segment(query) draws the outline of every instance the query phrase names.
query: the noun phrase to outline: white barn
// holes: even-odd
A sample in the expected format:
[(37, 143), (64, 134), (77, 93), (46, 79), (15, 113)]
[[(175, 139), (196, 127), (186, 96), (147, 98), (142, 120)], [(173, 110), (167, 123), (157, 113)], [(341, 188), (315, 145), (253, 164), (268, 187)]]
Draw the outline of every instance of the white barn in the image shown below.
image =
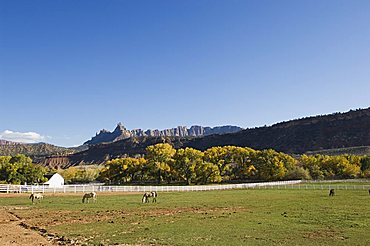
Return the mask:
[(64, 179), (60, 174), (56, 173), (48, 180), (48, 181), (43, 184), (47, 185), (52, 188), (60, 188), (64, 186)]

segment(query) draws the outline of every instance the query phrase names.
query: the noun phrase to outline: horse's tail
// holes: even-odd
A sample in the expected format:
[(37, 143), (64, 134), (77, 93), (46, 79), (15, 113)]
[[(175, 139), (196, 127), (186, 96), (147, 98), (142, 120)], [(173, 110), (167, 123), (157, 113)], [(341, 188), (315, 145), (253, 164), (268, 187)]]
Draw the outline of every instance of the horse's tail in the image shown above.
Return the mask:
[(82, 201), (83, 204), (85, 201), (85, 196), (83, 196)]
[(32, 204), (34, 202), (34, 198), (35, 198), (34, 194), (31, 194), (29, 198), (30, 199), (32, 200)]

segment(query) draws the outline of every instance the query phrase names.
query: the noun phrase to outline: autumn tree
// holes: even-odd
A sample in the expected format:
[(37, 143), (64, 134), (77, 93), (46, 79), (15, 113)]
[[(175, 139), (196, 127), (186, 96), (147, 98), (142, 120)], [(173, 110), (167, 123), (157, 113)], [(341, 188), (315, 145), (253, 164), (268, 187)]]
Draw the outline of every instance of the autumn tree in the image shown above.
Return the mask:
[(257, 151), (253, 157), (252, 163), (256, 167), (257, 171), (258, 178), (262, 180), (266, 180), (270, 181), (275, 180), (280, 180), (286, 175), (287, 171), (285, 160), (285, 156), (283, 159), (281, 153), (279, 153), (273, 150), (269, 149), (270, 150)]
[(219, 170), (219, 168), (214, 164), (210, 162), (203, 161), (196, 165), (194, 170), (195, 172), (195, 183), (198, 184), (217, 183), (221, 182), (222, 180)]
[(218, 169), (221, 176), (223, 180), (229, 180), (230, 178), (230, 174), (231, 168), (230, 164), (231, 164), (233, 160), (232, 157), (232, 152), (228, 150), (230, 150), (230, 146), (225, 146), (227, 147), (214, 147), (207, 149), (204, 153), (204, 158), (205, 162), (208, 162), (214, 164)]
[(179, 149), (177, 150), (175, 155), (174, 156), (174, 164), (173, 166), (177, 177), (189, 184), (196, 178), (196, 175), (195, 170), (197, 166), (201, 166), (203, 163), (203, 157), (204, 155), (202, 151), (196, 150), (192, 148), (187, 148), (183, 149)]
[(230, 166), (231, 170), (231, 174), (233, 179), (243, 179), (241, 180), (252, 178), (256, 173), (256, 169), (252, 163), (252, 161), (253, 157), (256, 152), (256, 151), (250, 148), (245, 147), (227, 146), (226, 149), (230, 154), (229, 155)]
[(151, 169), (156, 175), (158, 184), (163, 180), (167, 180), (167, 182), (170, 182), (173, 172), (174, 171), (172, 167), (174, 162), (173, 158), (176, 152), (176, 151), (170, 144), (166, 143), (161, 143), (156, 145), (148, 146), (146, 149), (146, 159), (148, 164)]

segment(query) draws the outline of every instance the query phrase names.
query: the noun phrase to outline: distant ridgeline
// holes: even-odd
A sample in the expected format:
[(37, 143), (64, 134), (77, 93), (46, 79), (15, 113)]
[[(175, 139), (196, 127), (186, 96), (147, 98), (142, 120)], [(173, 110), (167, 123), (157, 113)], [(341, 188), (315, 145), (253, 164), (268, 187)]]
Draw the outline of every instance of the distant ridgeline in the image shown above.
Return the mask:
[[(273, 149), (287, 153), (294, 154), (300, 154), (312, 151), (308, 154), (327, 149), (331, 149), (331, 151), (325, 153), (337, 154), (353, 153), (354, 149), (350, 149), (339, 151), (334, 151), (333, 149), (345, 148), (363, 146), (370, 146), (370, 108), (360, 110), (350, 111), (346, 113), (337, 113), (329, 115), (311, 117), (283, 122), (267, 127), (262, 127), (244, 130), (233, 133), (218, 135), (210, 135), (201, 137), (147, 136), (142, 136), (132, 137), (114, 141), (110, 143), (90, 145), (88, 150), (73, 154), (67, 157), (59, 157), (45, 159), (44, 165), (56, 166), (60, 165), (65, 166), (94, 163), (102, 163), (106, 160), (126, 156), (132, 156), (145, 154), (145, 147), (159, 143), (169, 143), (176, 148), (181, 148), (190, 147), (201, 150), (205, 150), (211, 147), (231, 145), (245, 147), (250, 147), (257, 150), (266, 149)], [(368, 154), (367, 149), (368, 148), (364, 147), (360, 150), (366, 150), (358, 153)]]
[(144, 131), (141, 129), (128, 130), (121, 124), (123, 123), (119, 123), (113, 132), (108, 131), (104, 129), (98, 133), (90, 140), (85, 142), (84, 145), (92, 145), (102, 143), (109, 143), (117, 141), (134, 137), (200, 137), (215, 134), (221, 134), (234, 133), (243, 130), (242, 128), (235, 126), (221, 126), (210, 128), (212, 127), (192, 126), (189, 129), (185, 126), (179, 126), (175, 128), (160, 130), (157, 129), (153, 130), (148, 130)]
[[(161, 131), (157, 130), (128, 130), (119, 124), (113, 132), (103, 130), (78, 149), (69, 149), (52, 151), (54, 156), (37, 160), (44, 165), (56, 167), (65, 167), (82, 164), (99, 164), (111, 159), (126, 156), (133, 156), (145, 154), (145, 147), (159, 143), (169, 143), (176, 148), (190, 147), (201, 150), (205, 150), (211, 147), (233, 145), (233, 146), (248, 147), (258, 150), (267, 149), (272, 149), (290, 154), (300, 154), (304, 153), (313, 154), (317, 153), (328, 154), (369, 154), (366, 146), (370, 146), (370, 108), (346, 112), (327, 115), (310, 117), (278, 123), (268, 127), (260, 127), (251, 129), (239, 130), (242, 128), (229, 126), (210, 128), (194, 126), (190, 128), (180, 127)], [(0, 155), (6, 155), (10, 152), (3, 152), (1, 148), (13, 146), (11, 145), (1, 145), (0, 151)], [(23, 150), (23, 154), (33, 156)], [(355, 149), (351, 147), (361, 147), (365, 147)], [(335, 149), (343, 149), (338, 151)]]
[(46, 157), (54, 155), (60, 156), (63, 155), (69, 155), (79, 151), (79, 149), (73, 148), (68, 148), (60, 147), (45, 143), (34, 143), (30, 144), (13, 142), (4, 140), (0, 140), (0, 156), (13, 156), (19, 154), (23, 154), (28, 156), (32, 158), (34, 162), (42, 162)]
[(336, 113), (328, 115), (310, 117), (278, 123), (268, 127), (261, 127), (252, 129), (248, 129), (232, 134), (227, 134), (220, 136), (214, 135), (192, 140), (187, 143), (187, 146), (203, 150), (213, 146), (223, 146), (227, 145), (246, 146), (256, 149), (272, 149), (283, 152), (300, 154), (309, 151), (343, 148), (362, 146), (370, 146), (370, 108), (365, 109), (361, 109), (344, 113)]

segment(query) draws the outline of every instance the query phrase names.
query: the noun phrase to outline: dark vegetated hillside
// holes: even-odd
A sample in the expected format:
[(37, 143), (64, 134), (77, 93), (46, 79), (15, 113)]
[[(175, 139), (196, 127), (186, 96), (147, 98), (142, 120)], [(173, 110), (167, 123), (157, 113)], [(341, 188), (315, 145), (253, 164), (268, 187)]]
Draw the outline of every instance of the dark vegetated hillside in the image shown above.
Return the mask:
[(362, 156), (369, 155), (370, 157), (370, 146), (361, 146), (359, 147), (353, 147), (343, 148), (331, 149), (312, 151), (307, 151), (306, 154), (311, 155), (319, 154), (324, 155), (334, 156), (339, 155), (355, 155)]
[(76, 150), (67, 148), (55, 146), (50, 144), (43, 143), (27, 144), (17, 143), (12, 144), (0, 145), (0, 155), (3, 156), (13, 156), (17, 154), (23, 154), (29, 156), (34, 159), (42, 158), (43, 157), (53, 155), (64, 155), (71, 154), (75, 152), (75, 151)]
[(370, 145), (370, 109), (363, 109), (340, 114), (338, 113), (330, 115), (311, 117), (279, 123), (268, 127), (263, 127), (251, 129), (247, 129), (237, 133), (231, 134), (206, 136), (206, 137), (191, 140), (185, 145), (187, 146), (203, 150), (213, 146), (223, 146), (227, 145), (246, 146), (256, 149), (269, 149), (269, 148), (288, 153), (303, 153), (309, 151)]

